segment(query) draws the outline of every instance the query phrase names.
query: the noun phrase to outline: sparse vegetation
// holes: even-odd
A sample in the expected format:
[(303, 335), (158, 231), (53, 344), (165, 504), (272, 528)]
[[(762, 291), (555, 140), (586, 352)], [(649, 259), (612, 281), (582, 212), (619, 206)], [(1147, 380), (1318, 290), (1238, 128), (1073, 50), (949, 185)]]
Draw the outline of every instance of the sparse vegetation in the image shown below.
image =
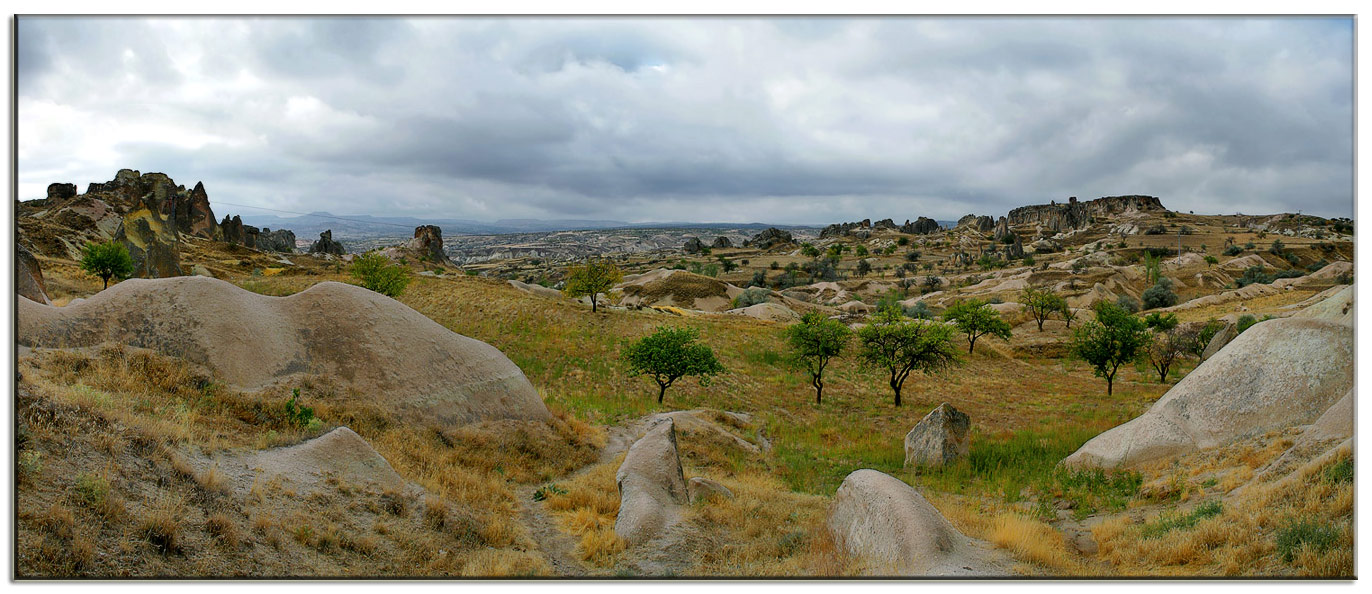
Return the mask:
[(699, 331), (691, 327), (678, 328), (660, 325), (654, 333), (626, 346), (623, 351), (623, 358), (629, 366), (630, 375), (649, 375), (659, 386), (658, 402), (662, 403), (667, 389), (678, 379), (691, 376), (698, 376), (702, 385), (708, 385), (710, 376), (723, 372), (724, 368), (718, 361), (709, 346), (693, 342), (699, 337)]
[(134, 263), (127, 249), (123, 244), (112, 239), (103, 243), (87, 243), (84, 248), (83, 255), (80, 265), (82, 270), (90, 274), (101, 278), (104, 284), (104, 288), (108, 288), (110, 278), (123, 279), (128, 278), (135, 270)]
[(363, 287), (381, 294), (394, 298), (402, 294), (410, 281), (410, 277), (408, 269), (401, 265), (392, 263), (389, 258), (378, 252), (369, 252), (355, 257), (351, 267), (351, 275), (360, 281)]
[(1011, 326), (1003, 320), (998, 312), (990, 307), (988, 302), (973, 299), (957, 302), (944, 311), (943, 318), (954, 323), (958, 330), (965, 334), (969, 343), (969, 354), (973, 353), (976, 340), (983, 335), (992, 335), (1008, 341), (1011, 335)]
[(567, 271), (564, 291), (571, 299), (586, 296), (590, 298), (593, 314), (597, 311), (599, 296), (607, 291), (623, 278), (622, 272), (613, 262), (607, 259), (598, 259), (592, 258), (582, 265), (569, 267)]
[(1026, 287), (1021, 294), (1021, 300), (1023, 304), (1023, 309), (1031, 315), (1037, 324), (1038, 331), (1042, 332), (1044, 323), (1051, 314), (1061, 312), (1067, 308), (1066, 301), (1060, 296), (1048, 289), (1044, 288)]

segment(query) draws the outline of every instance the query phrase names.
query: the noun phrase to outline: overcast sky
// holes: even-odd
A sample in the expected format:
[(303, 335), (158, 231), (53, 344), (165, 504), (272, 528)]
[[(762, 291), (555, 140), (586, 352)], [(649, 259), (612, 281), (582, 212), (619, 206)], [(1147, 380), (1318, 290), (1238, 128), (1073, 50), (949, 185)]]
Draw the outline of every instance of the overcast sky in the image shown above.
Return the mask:
[(19, 198), (42, 198), (48, 183), (107, 181), (121, 168), (164, 172), (188, 186), (203, 180), (217, 214), (252, 212), (223, 202), (297, 211), (491, 220), (513, 218), (802, 223), (927, 216), (951, 220), (968, 213), (1001, 215), (1014, 206), (1122, 194), (1153, 194), (1174, 210), (1229, 214), (1297, 211), (1351, 217), (1353, 196), (1352, 20), (1302, 19), (665, 19), (560, 19), (20, 18), (18, 33)]

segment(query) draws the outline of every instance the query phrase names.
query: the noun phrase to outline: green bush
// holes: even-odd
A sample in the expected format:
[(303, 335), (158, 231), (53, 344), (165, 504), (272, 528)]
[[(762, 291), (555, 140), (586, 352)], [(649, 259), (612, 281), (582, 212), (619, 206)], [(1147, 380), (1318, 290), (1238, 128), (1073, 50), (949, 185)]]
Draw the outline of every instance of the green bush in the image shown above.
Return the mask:
[(351, 269), (352, 276), (360, 281), (362, 286), (368, 289), (393, 298), (399, 296), (405, 289), (410, 281), (409, 270), (397, 264), (392, 264), (387, 257), (378, 252), (370, 252), (355, 257)]
[(1170, 280), (1163, 278), (1142, 293), (1142, 304), (1145, 309), (1153, 309), (1175, 305), (1179, 299), (1177, 295), (1172, 289), (1172, 284)]
[(1285, 562), (1289, 563), (1293, 561), (1296, 554), (1303, 547), (1322, 553), (1336, 544), (1339, 536), (1338, 531), (1333, 527), (1319, 521), (1303, 519), (1290, 519), (1277, 529), (1276, 536), (1276, 545), (1279, 556)]
[(1224, 249), (1223, 254), (1227, 256), (1237, 256), (1243, 252), (1243, 249), (1237, 245), (1231, 245)]
[(1247, 268), (1242, 276), (1235, 280), (1236, 285), (1241, 288), (1248, 285), (1255, 284), (1270, 284), (1277, 278), (1274, 274), (1265, 272), (1265, 268), (1260, 265), (1255, 265)]
[(1179, 323), (1177, 316), (1171, 313), (1164, 314), (1155, 312), (1148, 315), (1144, 318), (1146, 324), (1150, 329), (1154, 329), (1165, 332), (1173, 329), (1177, 327)]
[(654, 333), (624, 347), (622, 357), (629, 366), (630, 376), (649, 375), (659, 386), (658, 402), (662, 403), (667, 389), (678, 379), (689, 376), (699, 376), (701, 385), (708, 385), (710, 376), (725, 371), (708, 345), (693, 343), (699, 336), (699, 330), (689, 327), (675, 328), (668, 326), (659, 326)]
[(1258, 319), (1253, 314), (1244, 314), (1237, 320), (1236, 329), (1238, 334), (1242, 333), (1257, 323), (1258, 323)]
[(742, 293), (735, 297), (732, 304), (732, 308), (743, 308), (762, 303), (766, 303), (771, 295), (771, 291), (763, 287), (755, 286), (747, 289)]
[(301, 406), (298, 401), (300, 393), (300, 388), (293, 388), (292, 395), (290, 399), (285, 403), (284, 408), (285, 415), (288, 421), (293, 425), (311, 430), (318, 427), (322, 423), (314, 414), (313, 408)]
[(1136, 313), (1140, 310), (1141, 306), (1139, 301), (1128, 295), (1122, 295), (1118, 297), (1115, 305), (1127, 312), (1131, 314)]
[(1321, 474), (1321, 480), (1328, 484), (1352, 483), (1354, 478), (1354, 467), (1352, 457), (1345, 457), (1335, 463), (1324, 468)]
[(111, 278), (124, 279), (133, 274), (135, 266), (127, 248), (121, 243), (112, 239), (104, 243), (86, 243), (81, 263), (82, 270), (88, 273), (101, 278), (104, 282), (104, 288), (108, 288), (108, 283)]

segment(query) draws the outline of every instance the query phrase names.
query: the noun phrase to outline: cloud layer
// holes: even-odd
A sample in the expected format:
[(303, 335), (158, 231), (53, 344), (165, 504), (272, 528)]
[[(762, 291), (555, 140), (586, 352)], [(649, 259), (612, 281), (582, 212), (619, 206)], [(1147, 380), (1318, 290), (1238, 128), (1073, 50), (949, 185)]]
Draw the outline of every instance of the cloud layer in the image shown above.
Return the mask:
[(120, 167), (165, 172), (183, 184), (204, 181), (213, 201), (300, 211), (479, 219), (532, 218), (818, 223), (865, 218), (951, 218), (1074, 197), (1150, 193), (1172, 209), (1211, 213), (1301, 211), (1328, 216), (1351, 216), (1353, 196), (1352, 20), (1280, 19), (940, 19), (262, 18), (20, 18), (18, 56), (20, 199), (41, 197), (50, 182), (104, 182)]

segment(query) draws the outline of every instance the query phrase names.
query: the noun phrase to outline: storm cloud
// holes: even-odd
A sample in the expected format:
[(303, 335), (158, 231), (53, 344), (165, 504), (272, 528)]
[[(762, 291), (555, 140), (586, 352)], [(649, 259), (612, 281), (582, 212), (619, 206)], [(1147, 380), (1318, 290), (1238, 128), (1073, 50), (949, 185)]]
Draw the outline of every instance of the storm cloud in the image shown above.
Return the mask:
[(452, 218), (586, 218), (646, 221), (822, 223), (871, 217), (952, 219), (968, 213), (997, 215), (1022, 204), (1123, 194), (1153, 194), (1174, 210), (1229, 214), (1297, 211), (1350, 217), (1353, 206), (1353, 27), (1351, 19), (1142, 18), (766, 18), (20, 18), (18, 29), (19, 199), (41, 198), (48, 183), (108, 181), (120, 167), (165, 172), (181, 183), (204, 182), (213, 201), (297, 211)]

